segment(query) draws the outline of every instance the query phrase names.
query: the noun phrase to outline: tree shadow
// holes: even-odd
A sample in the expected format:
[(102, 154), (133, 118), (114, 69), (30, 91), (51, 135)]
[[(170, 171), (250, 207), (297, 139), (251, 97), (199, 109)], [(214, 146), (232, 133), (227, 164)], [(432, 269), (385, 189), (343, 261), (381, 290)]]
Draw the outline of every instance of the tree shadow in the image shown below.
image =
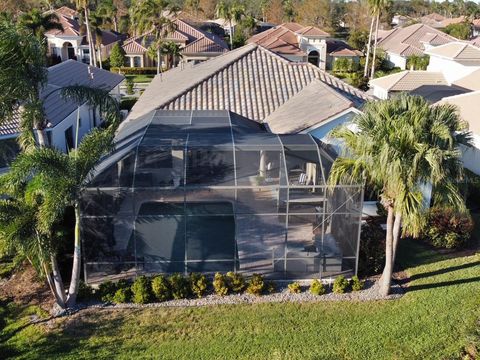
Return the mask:
[(409, 281), (430, 277), (438, 275), (440, 275), (459, 270), (465, 269), (473, 267), (478, 266), (480, 265), (480, 261), (477, 261), (469, 263), (449, 267), (448, 268), (444, 268), (433, 271), (416, 274), (413, 275), (409, 277)]
[(478, 277), (477, 277), (462, 279), (433, 283), (409, 286), (406, 290), (408, 292), (422, 290), (431, 289), (450, 286), (464, 284), (472, 283), (480, 281), (480, 276)]

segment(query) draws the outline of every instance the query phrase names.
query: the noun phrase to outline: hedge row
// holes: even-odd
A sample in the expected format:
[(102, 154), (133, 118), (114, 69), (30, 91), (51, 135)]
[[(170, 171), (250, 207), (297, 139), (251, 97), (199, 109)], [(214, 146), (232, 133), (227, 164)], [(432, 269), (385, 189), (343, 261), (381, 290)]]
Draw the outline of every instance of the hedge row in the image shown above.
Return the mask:
[(110, 70), (111, 72), (124, 74), (125, 75), (153, 75), (157, 74), (157, 68), (155, 67), (145, 67), (141, 68), (131, 67), (111, 67)]
[[(96, 291), (82, 283), (79, 292), (79, 300), (88, 300), (95, 299), (110, 303), (131, 303), (144, 304), (154, 302), (161, 302), (174, 299), (200, 298), (213, 291), (217, 295), (224, 296), (230, 294), (237, 294), (245, 292), (257, 296), (275, 291), (275, 284), (264, 279), (262, 275), (254, 274), (246, 280), (241, 274), (230, 272), (225, 274), (216, 273), (211, 282), (204, 274), (191, 273), (188, 277), (178, 273), (169, 276), (159, 275), (151, 277), (140, 276), (132, 283), (126, 280), (121, 280), (116, 283), (110, 282), (102, 283)], [(344, 293), (350, 290), (357, 291), (363, 289), (364, 283), (354, 276), (350, 282), (342, 276), (338, 276), (334, 282), (333, 287), (333, 293)], [(309, 290), (311, 294), (322, 295), (327, 292), (323, 283), (318, 280), (312, 280)], [(298, 293), (302, 292), (301, 284), (294, 282), (288, 285), (290, 293)]]

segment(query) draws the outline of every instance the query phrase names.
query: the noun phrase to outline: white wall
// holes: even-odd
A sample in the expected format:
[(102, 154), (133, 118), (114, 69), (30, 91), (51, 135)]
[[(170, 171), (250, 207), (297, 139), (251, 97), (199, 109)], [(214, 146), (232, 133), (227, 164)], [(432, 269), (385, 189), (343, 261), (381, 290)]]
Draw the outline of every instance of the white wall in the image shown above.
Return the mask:
[(473, 141), (474, 145), (472, 148), (468, 148), (461, 146), (462, 150), (462, 158), (464, 165), (464, 167), (468, 169), (478, 175), (480, 175), (480, 135), (473, 134)]
[(400, 69), (405, 70), (406, 68), (406, 58), (401, 56), (397, 54), (394, 54), (390, 52), (386, 52), (386, 56), (387, 58), (395, 67), (399, 67)]
[(373, 90), (373, 95), (379, 99), (386, 100), (384, 99), (388, 99), (388, 96), (389, 94), (387, 90), (383, 88), (378, 86), (372, 85), (371, 87)]
[(430, 56), (430, 62), (427, 68), (428, 71), (438, 72), (442, 72), (447, 82), (451, 83), (459, 79), (468, 75), (472, 72), (480, 68), (480, 66), (468, 66), (455, 62), (455, 61), (442, 58), (435, 56)]

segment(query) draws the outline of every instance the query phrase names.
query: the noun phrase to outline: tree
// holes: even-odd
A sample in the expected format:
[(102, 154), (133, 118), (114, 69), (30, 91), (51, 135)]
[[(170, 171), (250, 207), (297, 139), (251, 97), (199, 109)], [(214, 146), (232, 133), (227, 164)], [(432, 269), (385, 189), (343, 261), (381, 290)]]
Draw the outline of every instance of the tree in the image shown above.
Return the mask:
[(426, 70), (428, 66), (429, 62), (429, 56), (427, 55), (420, 56), (416, 55), (412, 55), (407, 58), (407, 62), (406, 65), (407, 69), (418, 70)]
[(192, 10), (193, 10), (194, 15), (197, 19), (199, 11), (201, 11), (202, 10), (200, 6), (200, 0), (186, 0), (185, 3), (186, 6)]
[(173, 67), (177, 61), (179, 59), (183, 56), (181, 52), (181, 46), (173, 41), (169, 41), (169, 42), (164, 43), (162, 47), (162, 53), (166, 55), (167, 61), (167, 69), (169, 69)]
[(364, 51), (368, 40), (368, 34), (366, 31), (354, 30), (350, 32), (348, 39), (348, 44), (354, 48), (360, 50), (360, 51)]
[(472, 25), (468, 22), (461, 22), (463, 23), (452, 24), (448, 25), (444, 30), (444, 32), (452, 36), (461, 40), (468, 40), (470, 37), (472, 30)]
[(387, 211), (386, 248), (386, 258), (384, 271), (380, 283), (382, 296), (389, 293), (397, 246), (401, 236), (407, 234), (417, 237), (422, 228), (424, 217), (428, 209), (422, 190), (423, 184), (431, 184), (434, 190), (433, 201), (435, 205), (446, 204), (460, 210), (465, 210), (463, 199), (456, 185), (463, 177), (460, 145), (471, 146), (471, 140), (466, 123), (460, 121), (455, 107), (450, 105), (439, 105), (431, 107), (422, 97), (403, 94), (392, 99), (367, 103), (363, 114), (356, 116), (354, 120), (357, 130), (353, 131), (346, 126), (342, 126), (333, 130), (331, 136), (344, 141), (345, 150), (342, 156), (337, 158), (332, 167), (329, 180), (331, 184), (364, 180), (379, 192), (381, 202)]
[[(136, 25), (136, 31), (140, 33), (149, 31), (154, 40), (150, 48), (157, 53), (157, 74), (161, 73), (161, 59), (162, 45), (167, 34), (175, 31), (176, 26), (170, 15), (175, 15), (178, 9), (164, 0), (147, 0), (143, 1), (137, 0), (130, 9), (132, 22)], [(146, 35), (145, 40), (148, 38)]]
[(61, 24), (57, 15), (53, 12), (43, 13), (38, 9), (33, 9), (29, 12), (21, 14), (18, 21), (20, 25), (25, 27), (31, 30), (35, 36), (36, 36), (41, 40), (43, 40), (45, 32), (50, 30), (55, 29), (62, 31), (64, 30)]
[(114, 30), (114, 31), (118, 32), (118, 18), (117, 20), (118, 13), (118, 9), (116, 5), (114, 4), (113, 0), (103, 0), (100, 4), (98, 8), (97, 7), (96, 15), (102, 19), (102, 23), (104, 23), (113, 24)]
[(304, 0), (298, 8), (298, 19), (302, 24), (307, 25), (317, 26), (329, 30), (333, 30), (333, 25), (334, 21), (331, 15), (332, 11), (332, 5), (330, 0)]
[(230, 48), (233, 49), (233, 40), (234, 32), (233, 23), (234, 21), (238, 24), (242, 18), (245, 13), (245, 9), (244, 6), (236, 2), (231, 2), (229, 3), (223, 0), (221, 0), (217, 5), (216, 11), (216, 15), (218, 18), (222, 18), (228, 21), (229, 27)]
[(113, 67), (117, 67), (119, 68), (125, 65), (125, 52), (122, 46), (121, 46), (117, 41), (112, 48), (110, 55), (110, 65)]
[(89, 18), (90, 10), (89, 8), (90, 4), (90, 0), (76, 0), (76, 5), (78, 10), (83, 10), (84, 14), (84, 20), (86, 28), (86, 31), (87, 41), (89, 45), (90, 57), (90, 65), (93, 66), (97, 66), (96, 62), (95, 49), (93, 39), (90, 28)]
[(43, 111), (43, 102), (39, 100), (41, 90), (46, 83), (47, 79), (45, 48), (40, 40), (31, 32), (16, 28), (13, 24), (5, 22), (0, 24), (0, 89), (0, 123), (11, 121), (19, 112), (21, 117), (20, 122), (21, 134), (19, 138), (20, 144), (24, 149), (34, 146), (37, 140), (40, 146), (48, 145), (48, 140), (45, 131), (47, 124)]
[[(372, 61), (372, 65), (371, 69), (370, 78), (374, 78), (375, 68), (375, 61), (377, 49), (378, 37), (379, 24), (380, 20), (380, 16), (383, 10), (390, 4), (390, 0), (371, 0), (372, 13), (372, 17), (375, 17), (375, 33), (373, 50)], [(368, 54), (367, 56), (367, 63), (368, 61)]]

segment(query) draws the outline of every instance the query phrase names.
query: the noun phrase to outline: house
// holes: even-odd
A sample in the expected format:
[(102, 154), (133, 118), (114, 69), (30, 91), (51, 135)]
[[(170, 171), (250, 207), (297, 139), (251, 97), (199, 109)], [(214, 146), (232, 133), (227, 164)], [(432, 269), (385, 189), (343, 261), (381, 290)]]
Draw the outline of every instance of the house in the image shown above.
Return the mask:
[[(173, 41), (181, 46), (182, 62), (201, 62), (217, 56), (228, 51), (228, 45), (220, 37), (198, 29), (181, 19), (176, 19), (174, 22), (176, 30), (165, 37), (164, 41)], [(156, 59), (148, 56), (147, 53), (148, 49), (155, 40), (152, 32), (149, 32), (126, 40), (123, 45), (127, 59), (127, 66), (134, 67), (143, 67), (156, 66)]]
[(472, 20), (472, 36), (475, 37), (480, 36), (480, 19), (476, 19)]
[(419, 95), (423, 97), (429, 102), (434, 103), (445, 97), (464, 93), (468, 91), (462, 87), (449, 83), (444, 74), (440, 71), (420, 71), (406, 70), (401, 72), (370, 80), (369, 84), (373, 95), (379, 99), (387, 99), (392, 96), (401, 92), (407, 92), (413, 95)]
[[(229, 110), (176, 110), (154, 109), (121, 126), (115, 136), (116, 150), (97, 165), (83, 191), (80, 203), (83, 258), (86, 282), (95, 284), (110, 279), (128, 278), (141, 275), (200, 272), (209, 273), (233, 271), (247, 275), (255, 273), (274, 279), (332, 278), (341, 274), (349, 278), (357, 272), (362, 211), (362, 184), (332, 186), (327, 184), (330, 169), (335, 157), (328, 145), (307, 134), (272, 134), (257, 123)], [(248, 93), (238, 90), (241, 103)], [(221, 57), (196, 66), (197, 68), (215, 61)], [(224, 57), (231, 58), (233, 51)]]
[[(64, 152), (75, 147), (75, 139), (78, 133), (79, 140), (93, 128), (103, 124), (99, 113), (93, 109), (86, 103), (81, 105), (63, 99), (59, 91), (64, 87), (74, 85), (85, 85), (93, 87), (99, 87), (110, 91), (114, 95), (119, 96), (119, 85), (125, 77), (95, 67), (91, 67), (75, 60), (68, 60), (48, 68), (48, 82), (41, 92), (41, 97), (44, 102), (45, 117), (48, 122), (46, 132), (50, 144)], [(20, 118), (20, 110), (15, 115), (13, 120), (4, 125), (0, 126), (0, 147), (6, 150), (0, 159), (0, 168), (5, 168), (15, 157), (19, 150), (15, 140), (19, 136)], [(77, 130), (77, 119), (78, 111), (80, 116)]]
[(419, 56), (423, 56), (428, 49), (454, 41), (458, 41), (457, 39), (445, 33), (430, 26), (422, 24), (415, 24), (402, 28), (396, 28), (391, 30), (379, 32), (379, 36), (378, 47), (385, 51), (387, 60), (394, 66), (404, 70), (406, 67), (408, 57), (414, 55)]
[[(86, 34), (82, 28), (80, 22), (80, 18), (78, 12), (65, 6), (53, 11), (58, 17), (60, 23), (63, 27), (63, 31), (55, 29), (50, 30), (45, 33), (48, 46), (48, 55), (60, 61), (65, 61), (71, 59), (77, 60), (86, 63), (90, 63), (90, 48)], [(114, 44), (122, 41), (126, 36), (113, 31), (101, 30), (101, 55), (103, 59), (108, 57)], [(96, 34), (92, 31), (93, 42), (96, 44)]]
[(413, 19), (411, 17), (398, 14), (397, 14), (393, 16), (391, 23), (393, 27), (402, 27), (408, 23), (413, 21)]
[(476, 47), (469, 43), (457, 41), (433, 48), (428, 49), (425, 53), (430, 56), (430, 61), (427, 70), (430, 71), (441, 71), (444, 75), (447, 81), (451, 83), (461, 78), (465, 77), (474, 71), (480, 68), (480, 48)]
[(459, 24), (468, 21), (468, 17), (464, 16), (454, 17), (456, 18), (451, 18), (445, 17), (437, 13), (431, 13), (420, 18), (420, 23), (424, 24), (433, 28), (439, 29), (443, 29), (452, 24)]
[(476, 174), (480, 176), (480, 123), (479, 108), (478, 104), (480, 104), (480, 90), (456, 96), (447, 97), (438, 102), (437, 104), (450, 104), (456, 106), (462, 119), (468, 123), (472, 136), (472, 148), (464, 148), (462, 154), (462, 159), (465, 167)]
[(351, 59), (357, 63), (362, 55), (360, 51), (352, 49), (349, 45), (340, 40), (336, 40), (331, 38), (330, 34), (318, 28), (311, 26), (305, 26), (295, 23), (285, 23), (253, 36), (248, 41), (248, 43), (254, 43), (266, 48), (282, 56), (291, 61), (298, 62), (309, 62), (319, 67), (323, 70), (332, 69), (334, 61), (340, 57)]
[(291, 62), (264, 47), (254, 44), (249, 44), (210, 60), (199, 64), (175, 68), (155, 77), (138, 101), (133, 107), (125, 123), (133, 122), (142, 116), (156, 109), (181, 110), (227, 110), (263, 125), (274, 133), (309, 133), (323, 140), (330, 129), (351, 119), (359, 110), (370, 96), (311, 64)]

